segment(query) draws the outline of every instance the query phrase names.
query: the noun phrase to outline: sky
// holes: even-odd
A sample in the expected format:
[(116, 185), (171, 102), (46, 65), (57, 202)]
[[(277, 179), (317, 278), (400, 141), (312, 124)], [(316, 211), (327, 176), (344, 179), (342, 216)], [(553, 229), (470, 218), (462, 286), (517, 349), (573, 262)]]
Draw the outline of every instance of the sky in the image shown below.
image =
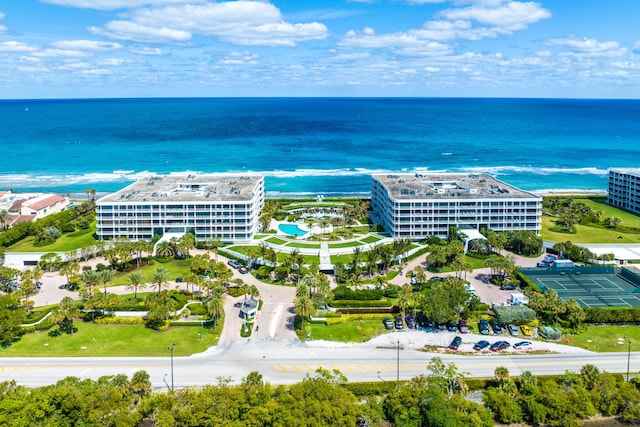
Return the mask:
[(0, 99), (139, 97), (287, 97), (312, 96), (359, 97), (463, 97), (640, 98), (640, 0), (550, 0), (532, 1), (496, 0), (320, 0), (224, 1), (196, 0), (4, 0), (0, 2)]

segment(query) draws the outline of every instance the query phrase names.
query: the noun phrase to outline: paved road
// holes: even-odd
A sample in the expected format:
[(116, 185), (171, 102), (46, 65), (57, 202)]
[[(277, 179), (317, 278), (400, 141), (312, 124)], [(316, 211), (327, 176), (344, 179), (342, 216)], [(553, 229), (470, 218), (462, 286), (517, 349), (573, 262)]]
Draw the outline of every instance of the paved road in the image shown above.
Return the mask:
[[(199, 355), (174, 358), (174, 382), (176, 387), (201, 386), (207, 384), (216, 384), (219, 377), (229, 377), (233, 383), (237, 383), (251, 371), (259, 371), (265, 380), (273, 384), (284, 384), (297, 382), (320, 367), (327, 369), (338, 369), (351, 381), (392, 381), (399, 374), (400, 379), (408, 379), (427, 372), (427, 365), (432, 357), (439, 356), (447, 363), (454, 362), (460, 370), (472, 377), (492, 377), (496, 366), (506, 366), (514, 377), (527, 369), (537, 375), (548, 374), (563, 374), (566, 370), (577, 371), (585, 364), (591, 363), (608, 372), (627, 372), (627, 353), (595, 353), (583, 352), (574, 354), (512, 355), (491, 355), (465, 356), (450, 354), (420, 352), (401, 343), (399, 352), (396, 345), (385, 347), (373, 347), (369, 344), (359, 344), (340, 348), (309, 345), (293, 340), (248, 340), (219, 346)], [(122, 373), (130, 376), (137, 370), (144, 369), (150, 374), (153, 387), (159, 389), (171, 382), (170, 357), (156, 358), (0, 358), (0, 375), (3, 380), (15, 380), (20, 384), (28, 386), (40, 386), (53, 383), (69, 375), (95, 379), (101, 376)], [(634, 352), (631, 356), (631, 372), (637, 372), (640, 368), (640, 353)]]

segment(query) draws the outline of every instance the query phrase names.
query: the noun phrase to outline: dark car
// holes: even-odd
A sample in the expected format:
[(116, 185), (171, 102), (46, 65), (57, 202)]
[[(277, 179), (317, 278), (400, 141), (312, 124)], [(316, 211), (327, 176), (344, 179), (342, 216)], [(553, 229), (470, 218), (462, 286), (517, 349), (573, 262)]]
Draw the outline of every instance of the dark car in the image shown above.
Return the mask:
[(501, 285), (500, 288), (502, 290), (515, 290), (515, 286), (513, 285)]
[(540, 268), (544, 268), (549, 267), (549, 264), (547, 262), (543, 261), (539, 262), (538, 262), (536, 266)]
[(435, 276), (430, 279), (430, 280), (435, 281), (444, 281), (444, 278), (443, 277)]
[(436, 325), (436, 329), (439, 331), (445, 331), (447, 328), (446, 324), (442, 323)]
[(410, 314), (406, 316), (405, 320), (408, 328), (411, 329), (416, 329), (416, 321), (415, 317), (411, 314)]
[(460, 332), (464, 334), (469, 333), (469, 328), (468, 328), (466, 320), (462, 319), (460, 319), (458, 323), (458, 327), (460, 331)]
[(449, 346), (449, 349), (456, 350), (458, 349), (462, 342), (462, 338), (460, 336), (456, 336), (452, 341)]
[(457, 330), (457, 326), (456, 324), (452, 322), (448, 322), (446, 325), (446, 329), (450, 332), (456, 332)]
[(428, 319), (427, 318), (423, 313), (418, 313), (416, 316), (416, 318), (417, 326), (421, 328), (427, 326)]
[(485, 340), (481, 340), (473, 346), (473, 349), (477, 351), (482, 350), (490, 346), (490, 344), (489, 342)]
[(510, 344), (508, 342), (504, 341), (497, 341), (489, 347), (490, 351), (499, 351), (508, 349), (510, 346)]
[(501, 333), (503, 332), (502, 328), (499, 323), (495, 322), (492, 324), (493, 333), (497, 335), (503, 334)]
[(402, 316), (397, 316), (395, 320), (395, 328), (398, 329), (403, 329), (404, 327)]
[(490, 333), (489, 326), (489, 322), (485, 319), (481, 319), (479, 322), (479, 332), (484, 335), (488, 335)]
[(182, 283), (183, 281), (182, 277), (177, 277), (175, 280), (176, 283)]
[(383, 319), (383, 323), (385, 327), (387, 330), (391, 330), (394, 329), (394, 324), (392, 320), (392, 319), (387, 317)]

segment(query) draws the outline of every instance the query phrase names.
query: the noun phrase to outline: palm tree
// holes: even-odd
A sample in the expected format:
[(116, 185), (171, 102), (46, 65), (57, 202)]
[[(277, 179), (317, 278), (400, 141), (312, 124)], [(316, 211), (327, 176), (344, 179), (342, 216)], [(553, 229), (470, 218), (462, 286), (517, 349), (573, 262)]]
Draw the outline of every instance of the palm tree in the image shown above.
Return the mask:
[(305, 319), (312, 313), (313, 309), (313, 302), (308, 295), (302, 295), (297, 297), (294, 301), (294, 308), (296, 315), (302, 318), (303, 324)]
[(211, 297), (208, 301), (205, 307), (207, 313), (214, 321), (214, 328), (218, 327), (217, 326), (217, 320), (224, 309), (224, 289), (220, 286), (212, 288)]
[(93, 294), (94, 289), (100, 285), (101, 281), (101, 272), (93, 270), (84, 270), (81, 276), (81, 281), (84, 285), (88, 291), (89, 295)]
[(251, 285), (249, 288), (249, 296), (253, 299), (259, 298), (260, 294), (259, 290), (256, 285)]
[(58, 308), (55, 309), (49, 319), (54, 323), (58, 324), (61, 330), (65, 325), (68, 333), (73, 334), (73, 319), (79, 315), (79, 310), (74, 301), (69, 297), (64, 297), (59, 304)]
[(8, 215), (8, 212), (5, 210), (0, 210), (0, 230), (4, 230), (4, 228), (5, 228)]
[(164, 267), (160, 267), (155, 270), (152, 280), (153, 286), (157, 288), (158, 294), (167, 287), (168, 283), (168, 272)]
[(127, 285), (127, 289), (129, 290), (133, 290), (134, 292), (134, 299), (137, 299), (137, 292), (139, 288), (143, 288), (146, 287), (142, 274), (138, 273), (133, 273), (128, 277), (129, 281), (129, 285)]
[(60, 274), (65, 276), (67, 280), (68, 283), (72, 277), (78, 274), (80, 270), (80, 266), (78, 262), (76, 261), (71, 261), (66, 264), (62, 266), (59, 272)]
[(174, 256), (175, 254), (174, 248), (171, 242), (165, 240), (161, 242), (156, 245), (156, 249), (155, 251), (157, 256), (161, 258), (168, 258)]
[(104, 289), (104, 295), (107, 296), (107, 288), (108, 284), (112, 281), (113, 277), (113, 274), (111, 270), (103, 270), (100, 274), (100, 283), (103, 285)]

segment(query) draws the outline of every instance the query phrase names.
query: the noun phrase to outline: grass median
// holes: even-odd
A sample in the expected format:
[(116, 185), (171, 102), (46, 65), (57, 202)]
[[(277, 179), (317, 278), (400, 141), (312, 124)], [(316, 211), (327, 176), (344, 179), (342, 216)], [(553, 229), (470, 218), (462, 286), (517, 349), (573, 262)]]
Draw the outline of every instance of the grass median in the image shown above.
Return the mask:
[(636, 325), (601, 325), (596, 326), (589, 326), (586, 331), (579, 334), (562, 336), (561, 343), (582, 348), (593, 351), (600, 352), (624, 352), (628, 351), (628, 340), (631, 340), (631, 351), (640, 351), (640, 328)]

